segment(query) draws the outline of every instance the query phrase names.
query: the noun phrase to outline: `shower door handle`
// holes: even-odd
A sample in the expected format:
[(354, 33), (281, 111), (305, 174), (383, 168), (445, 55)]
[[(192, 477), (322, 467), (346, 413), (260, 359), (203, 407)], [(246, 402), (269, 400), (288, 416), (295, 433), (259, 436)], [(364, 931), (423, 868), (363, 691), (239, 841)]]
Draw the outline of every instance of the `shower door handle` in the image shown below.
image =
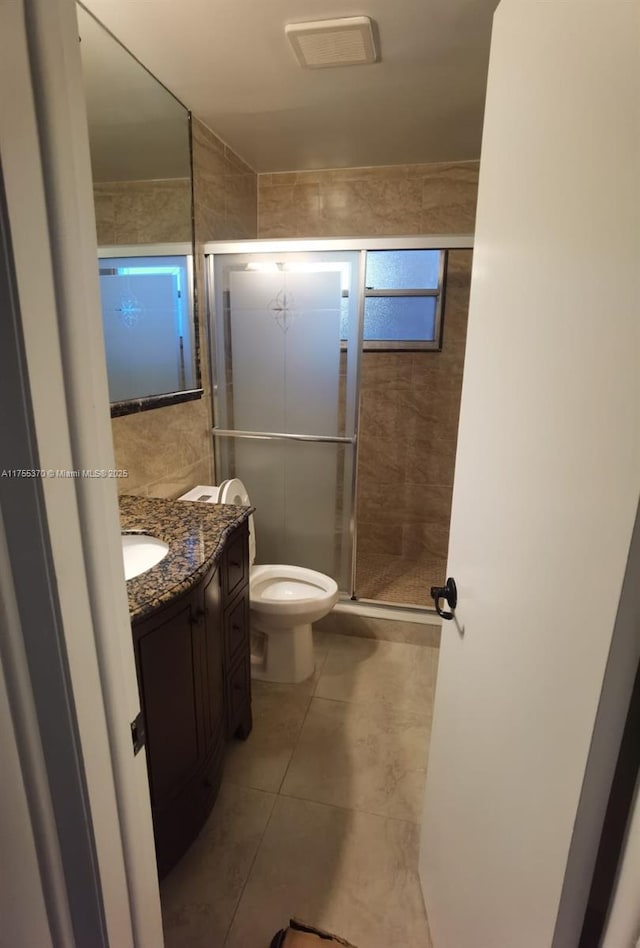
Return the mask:
[[(430, 593), (434, 601), (436, 611), (439, 616), (446, 620), (450, 620), (454, 618), (454, 614), (457, 603), (457, 589), (455, 581), (452, 577), (447, 578), (445, 586), (441, 587), (435, 586), (431, 587)], [(452, 612), (446, 612), (440, 608), (440, 600), (445, 599)]]
[(298, 433), (291, 433), (243, 430), (239, 429), (223, 429), (214, 425), (212, 432), (214, 436), (231, 437), (241, 439), (276, 440), (288, 440), (304, 442), (347, 444), (356, 444), (357, 440), (356, 435), (346, 437), (329, 435), (313, 435)]

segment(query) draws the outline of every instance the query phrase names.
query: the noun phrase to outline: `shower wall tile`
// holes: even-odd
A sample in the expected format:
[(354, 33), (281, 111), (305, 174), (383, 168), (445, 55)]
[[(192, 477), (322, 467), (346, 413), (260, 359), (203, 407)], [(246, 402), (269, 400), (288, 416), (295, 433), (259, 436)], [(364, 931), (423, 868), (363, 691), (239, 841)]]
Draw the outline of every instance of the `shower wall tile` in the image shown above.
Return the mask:
[(362, 553), (385, 553), (398, 556), (403, 554), (403, 535), (402, 530), (394, 531), (390, 533), (388, 525), (383, 523), (376, 523), (364, 522), (358, 524), (358, 550)]
[(403, 445), (402, 452), (404, 463), (404, 479), (408, 484), (434, 485), (434, 484), (450, 486), (453, 482), (455, 458), (455, 449), (447, 442), (454, 441), (455, 431), (449, 438), (435, 437), (426, 442), (411, 443)]
[(393, 440), (386, 440), (376, 436), (361, 422), (359, 437), (358, 462), (359, 490), (365, 495), (370, 484), (384, 484), (390, 487), (390, 501), (392, 502), (393, 487), (404, 482), (406, 474), (404, 455), (393, 449)]
[(471, 233), (474, 228), (479, 162), (462, 162), (323, 170), (265, 174), (258, 177), (258, 224), (260, 237), (326, 237), (452, 233)]
[[(262, 176), (258, 176), (258, 203), (259, 237), (279, 237), (284, 236), (307, 237), (318, 236), (322, 226), (320, 216), (321, 206), (319, 186), (315, 183), (304, 183), (292, 185), (288, 183), (265, 187), (262, 183)], [(260, 219), (265, 221), (264, 229), (260, 227)], [(298, 224), (302, 221), (306, 222), (306, 229)]]
[(416, 522), (409, 521), (402, 524), (402, 550), (405, 555), (418, 556), (425, 552), (446, 561), (449, 538), (449, 524), (422, 521)]
[(420, 228), (423, 233), (473, 233), (475, 225), (475, 210), (477, 198), (478, 170), (479, 165), (476, 161), (433, 165), (432, 170), (422, 177), (421, 221)]
[(358, 526), (368, 523), (370, 524), (385, 525), (390, 534), (395, 531), (402, 532), (403, 527), (408, 523), (431, 522), (449, 525), (452, 491), (451, 485), (404, 484), (396, 485), (391, 492), (387, 484), (368, 484), (366, 490), (359, 491), (358, 516)]
[(366, 353), (364, 357), (366, 362), (366, 371), (361, 378), (361, 390), (367, 392), (384, 391), (382, 392), (393, 392), (407, 391), (411, 385), (411, 377), (410, 373), (411, 359), (411, 353), (404, 353), (405, 358), (398, 360), (398, 353), (381, 351), (376, 353)]
[[(129, 470), (129, 477), (118, 482), (120, 492), (169, 498), (176, 497), (198, 483), (210, 483), (214, 480), (211, 429), (211, 386), (206, 355), (206, 336), (203, 313), (200, 307), (199, 322), (203, 399), (112, 419), (112, 427), (116, 466)], [(209, 240), (255, 238), (257, 225), (257, 176), (249, 166), (195, 117), (193, 121), (194, 226), (197, 246)], [(129, 243), (191, 240), (191, 197), (189, 181), (171, 186), (165, 182), (138, 182), (119, 184), (117, 188), (99, 186), (96, 195), (96, 210), (100, 243)], [(199, 264), (196, 268), (196, 287), (203, 287), (203, 274)], [(177, 227), (179, 207), (187, 224)]]
[(450, 272), (453, 276), (446, 300), (443, 352), (364, 352), (362, 373), (357, 524), (360, 555), (387, 553), (388, 557), (411, 558), (426, 556), (434, 569), (444, 572), (448, 546), (449, 526), (461, 389), (471, 264), (471, 253), (458, 251), (450, 254)]

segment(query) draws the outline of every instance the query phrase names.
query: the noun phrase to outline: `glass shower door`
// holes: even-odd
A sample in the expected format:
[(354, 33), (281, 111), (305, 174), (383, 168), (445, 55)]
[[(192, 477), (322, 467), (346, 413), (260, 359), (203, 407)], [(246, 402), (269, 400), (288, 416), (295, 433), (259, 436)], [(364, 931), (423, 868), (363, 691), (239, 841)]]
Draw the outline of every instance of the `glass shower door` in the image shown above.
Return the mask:
[(360, 253), (356, 251), (215, 254), (209, 270), (214, 282), (216, 387), (214, 429), (218, 483), (231, 476), (243, 479), (256, 510), (257, 563), (295, 563), (333, 576), (342, 591), (352, 590), (352, 545), (358, 357), (361, 332), (361, 315), (358, 297)]

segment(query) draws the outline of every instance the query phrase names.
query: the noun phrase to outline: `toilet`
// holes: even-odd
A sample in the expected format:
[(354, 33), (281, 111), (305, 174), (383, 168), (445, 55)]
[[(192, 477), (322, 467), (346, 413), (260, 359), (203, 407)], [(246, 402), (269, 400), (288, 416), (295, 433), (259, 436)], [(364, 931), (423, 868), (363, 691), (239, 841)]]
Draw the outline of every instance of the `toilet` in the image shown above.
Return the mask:
[[(313, 674), (315, 665), (313, 647), (312, 624), (330, 611), (338, 599), (338, 588), (336, 582), (328, 576), (307, 568), (289, 565), (255, 565), (256, 547), (254, 517), (250, 514), (249, 521), (250, 598), (251, 641), (251, 676), (256, 679), (285, 683), (301, 682)], [(246, 506), (250, 505), (249, 495), (241, 480), (235, 478), (224, 482), (218, 487), (196, 487), (179, 499), (225, 503)]]

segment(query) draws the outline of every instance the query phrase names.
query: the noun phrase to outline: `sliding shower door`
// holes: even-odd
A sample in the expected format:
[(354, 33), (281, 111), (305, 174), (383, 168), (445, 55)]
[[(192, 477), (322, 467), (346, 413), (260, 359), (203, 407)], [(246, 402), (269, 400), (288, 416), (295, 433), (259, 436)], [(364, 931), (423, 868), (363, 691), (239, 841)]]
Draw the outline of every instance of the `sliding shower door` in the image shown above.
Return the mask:
[(257, 563), (295, 563), (333, 576), (342, 591), (350, 592), (352, 585), (352, 534), (353, 530), (358, 357), (361, 341), (362, 314), (358, 299), (361, 254), (357, 251), (239, 253), (208, 256), (209, 293), (214, 312), (213, 362), (215, 366), (214, 423), (217, 481), (236, 476), (244, 481), (256, 511)]

